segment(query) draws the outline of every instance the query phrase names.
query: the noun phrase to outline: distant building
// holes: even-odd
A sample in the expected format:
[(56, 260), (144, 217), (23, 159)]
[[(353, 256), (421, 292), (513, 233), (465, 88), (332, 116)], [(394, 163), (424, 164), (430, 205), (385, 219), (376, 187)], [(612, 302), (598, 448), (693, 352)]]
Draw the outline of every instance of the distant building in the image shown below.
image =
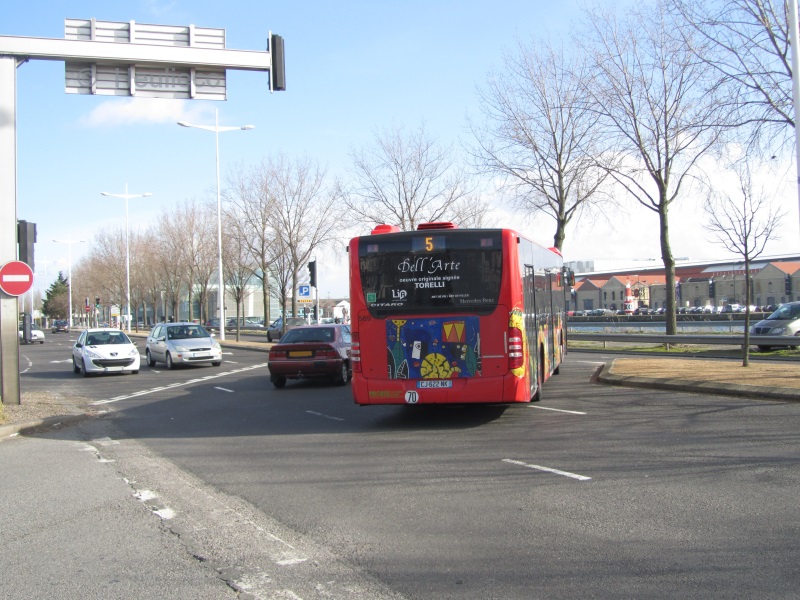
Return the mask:
[[(581, 272), (576, 269), (575, 310), (591, 310), (599, 308), (621, 311), (625, 288), (629, 284), (638, 306), (654, 309), (664, 308), (666, 304), (666, 277), (663, 266), (599, 272)], [(744, 261), (721, 261), (676, 266), (676, 302), (678, 307), (719, 307), (731, 304), (744, 304), (746, 296)], [(751, 286), (751, 304), (758, 306), (771, 306), (800, 299), (800, 255), (756, 260), (750, 264)], [(570, 264), (575, 266), (593, 261), (578, 261)]]

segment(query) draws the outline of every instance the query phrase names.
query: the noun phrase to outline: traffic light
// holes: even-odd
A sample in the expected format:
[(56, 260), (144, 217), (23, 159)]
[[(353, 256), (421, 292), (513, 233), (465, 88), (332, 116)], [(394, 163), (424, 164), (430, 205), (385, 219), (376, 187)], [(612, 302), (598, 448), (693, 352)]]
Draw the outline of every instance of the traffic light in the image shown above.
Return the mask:
[(715, 284), (713, 280), (714, 279), (709, 279), (709, 296), (710, 298), (714, 298), (716, 297), (715, 290)]
[(100, 297), (96, 297), (95, 300), (95, 306), (98, 310), (100, 308), (101, 300), (100, 302)]
[(18, 231), (19, 261), (27, 263), (32, 270), (35, 270), (34, 261), (34, 245), (36, 241), (36, 224), (22, 220), (18, 220)]
[(286, 91), (285, 65), (284, 40), (280, 35), (272, 34), (270, 41), (270, 51), (272, 67), (271, 77), (272, 83), (272, 91)]
[(313, 288), (317, 286), (317, 279), (316, 262), (315, 260), (308, 263), (308, 267), (310, 280), (310, 284)]

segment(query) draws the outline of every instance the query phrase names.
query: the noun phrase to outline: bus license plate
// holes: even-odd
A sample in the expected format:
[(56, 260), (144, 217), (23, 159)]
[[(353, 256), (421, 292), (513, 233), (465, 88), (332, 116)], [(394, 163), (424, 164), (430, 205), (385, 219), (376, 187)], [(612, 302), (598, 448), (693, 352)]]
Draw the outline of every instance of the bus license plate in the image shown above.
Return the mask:
[(417, 382), (417, 388), (422, 389), (450, 388), (452, 387), (452, 380), (422, 380)]

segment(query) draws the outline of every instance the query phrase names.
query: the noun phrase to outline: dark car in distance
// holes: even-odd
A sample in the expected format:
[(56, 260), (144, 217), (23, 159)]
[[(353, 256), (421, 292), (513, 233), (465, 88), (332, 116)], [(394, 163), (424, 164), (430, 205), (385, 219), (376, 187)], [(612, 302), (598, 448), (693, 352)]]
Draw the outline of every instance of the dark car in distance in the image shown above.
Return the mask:
[(285, 333), (278, 343), (270, 349), (268, 364), (270, 379), (274, 386), (279, 389), (284, 387), (288, 379), (327, 378), (340, 385), (344, 385), (352, 378), (351, 361), (351, 334), (349, 325), (335, 324), (298, 326)]
[(69, 325), (68, 321), (64, 320), (55, 320), (52, 324), (52, 330), (51, 328), (52, 333), (69, 333)]

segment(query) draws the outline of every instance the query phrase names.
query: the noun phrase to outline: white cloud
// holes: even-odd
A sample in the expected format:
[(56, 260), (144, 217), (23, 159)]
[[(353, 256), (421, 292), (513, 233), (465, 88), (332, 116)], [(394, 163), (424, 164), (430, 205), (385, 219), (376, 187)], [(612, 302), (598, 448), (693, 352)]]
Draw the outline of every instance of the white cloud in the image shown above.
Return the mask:
[(174, 123), (181, 120), (189, 121), (196, 120), (203, 120), (206, 110), (201, 106), (190, 106), (189, 102), (184, 100), (169, 100), (154, 98), (131, 98), (123, 100), (115, 99), (104, 102), (95, 108), (87, 115), (80, 119), (81, 124), (93, 127), (101, 127), (149, 123)]

